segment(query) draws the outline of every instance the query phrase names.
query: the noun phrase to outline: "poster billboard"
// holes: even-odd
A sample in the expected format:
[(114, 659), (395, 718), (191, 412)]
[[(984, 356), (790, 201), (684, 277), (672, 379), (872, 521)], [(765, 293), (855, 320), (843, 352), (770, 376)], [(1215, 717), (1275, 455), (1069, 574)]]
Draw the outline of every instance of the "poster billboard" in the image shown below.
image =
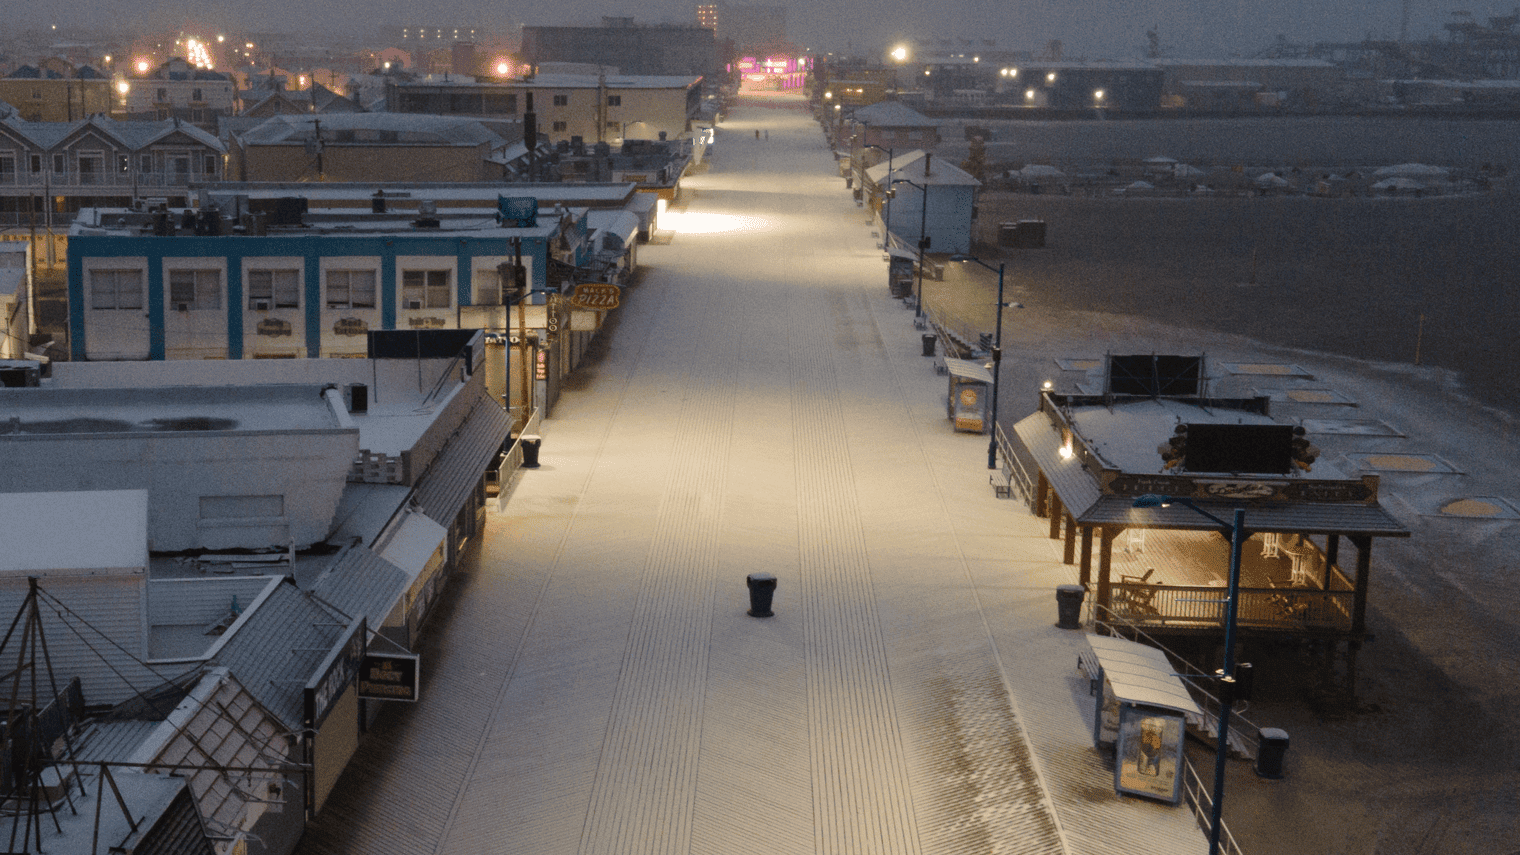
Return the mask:
[(1120, 710), (1115, 759), (1115, 786), (1117, 791), (1176, 804), (1180, 801), (1180, 788), (1184, 731), (1183, 715), (1172, 710), (1124, 704)]

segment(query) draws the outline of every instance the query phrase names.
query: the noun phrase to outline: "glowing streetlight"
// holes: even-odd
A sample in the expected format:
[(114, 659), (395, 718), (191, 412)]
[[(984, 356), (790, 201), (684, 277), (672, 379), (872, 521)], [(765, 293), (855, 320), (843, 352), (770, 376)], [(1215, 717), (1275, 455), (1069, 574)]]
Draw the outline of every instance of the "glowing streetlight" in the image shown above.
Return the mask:
[(144, 59), (139, 59), (135, 64), (136, 71), (140, 74), (147, 74), (151, 67), (150, 62)]
[(1046, 77), (1046, 81), (1049, 83), (1055, 82), (1056, 78), (1055, 72), (1049, 72)]
[[(974, 256), (956, 255), (951, 257), (952, 261), (974, 263), (998, 274), (998, 288), (996, 330), (991, 354), (992, 368), (991, 426), (988, 453), (988, 470), (997, 469), (997, 429), (998, 395), (1002, 351), (1001, 342), (1003, 308), (1023, 308), (1022, 304), (1016, 302), (1004, 303), (1005, 264), (1000, 262), (996, 268)], [(1066, 445), (1063, 456), (1069, 458), (1071, 454), (1070, 447)]]
[(1251, 535), (1245, 528), (1245, 510), (1234, 508), (1232, 521), (1228, 522), (1202, 508), (1187, 498), (1150, 494), (1133, 499), (1134, 508), (1163, 508), (1175, 504), (1184, 506), (1219, 526), (1219, 530), (1230, 537), (1230, 556), (1226, 597), (1225, 632), (1222, 668), (1216, 673), (1219, 684), (1219, 714), (1214, 783), (1211, 812), (1209, 855), (1217, 855), (1220, 851), (1225, 774), (1228, 746), (1229, 723), (1233, 710), (1237, 678), (1234, 652), (1243, 542)]
[(908, 57), (909, 53), (908, 49), (906, 45), (898, 45), (891, 51), (891, 58), (895, 61), (899, 63), (905, 62)]
[(499, 61), (496, 66), (496, 71), (498, 76), (505, 76), (509, 75), (511, 68), (510, 64), (505, 61)]

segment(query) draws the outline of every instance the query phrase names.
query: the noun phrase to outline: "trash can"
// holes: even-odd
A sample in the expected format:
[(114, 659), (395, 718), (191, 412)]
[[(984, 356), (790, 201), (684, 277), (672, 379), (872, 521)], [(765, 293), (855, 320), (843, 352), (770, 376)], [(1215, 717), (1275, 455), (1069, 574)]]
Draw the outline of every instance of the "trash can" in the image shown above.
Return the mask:
[(935, 355), (937, 343), (937, 335), (926, 333), (921, 336), (922, 351), (922, 355), (926, 357), (931, 357)]
[(1284, 777), (1283, 768), (1284, 757), (1289, 745), (1289, 736), (1286, 731), (1276, 728), (1261, 728), (1259, 736), (1259, 747), (1255, 770), (1257, 775), (1264, 778), (1277, 779)]
[(754, 617), (767, 617), (774, 616), (771, 607), (774, 593), (777, 583), (776, 577), (769, 573), (760, 572), (749, 574), (746, 578), (750, 599), (750, 608), (747, 613)]
[(1058, 627), (1065, 629), (1079, 629), (1082, 602), (1085, 595), (1085, 588), (1080, 585), (1068, 585), (1059, 585), (1056, 590), (1056, 594), (1058, 609)]
[(522, 435), (521, 440), (523, 455), (522, 468), (539, 468), (539, 453), (541, 445), (541, 437), (537, 435)]

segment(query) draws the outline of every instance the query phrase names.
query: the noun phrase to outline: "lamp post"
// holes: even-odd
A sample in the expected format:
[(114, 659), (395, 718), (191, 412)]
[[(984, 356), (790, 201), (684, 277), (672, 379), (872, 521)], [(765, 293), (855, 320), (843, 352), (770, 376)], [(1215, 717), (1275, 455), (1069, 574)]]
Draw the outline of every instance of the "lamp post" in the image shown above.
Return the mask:
[(891, 179), (890, 184), (906, 183), (920, 190), (921, 200), (920, 236), (918, 241), (917, 294), (915, 301), (915, 326), (922, 328), (923, 309), (922, 302), (922, 283), (925, 251), (929, 245), (929, 241), (926, 231), (927, 195), (928, 189), (927, 184), (920, 184), (904, 178)]
[(1237, 508), (1233, 512), (1233, 521), (1228, 523), (1186, 498), (1147, 494), (1136, 498), (1132, 505), (1137, 508), (1166, 507), (1173, 503), (1183, 505), (1220, 526), (1221, 530), (1229, 534), (1231, 546), (1226, 604), (1224, 648), (1222, 666), (1219, 672), (1219, 702), (1220, 706), (1211, 817), (1209, 855), (1219, 855), (1222, 827), (1222, 805), (1228, 744), (1229, 720), (1232, 714), (1236, 685), (1234, 647), (1237, 621), (1242, 547), (1248, 534), (1244, 527), (1245, 510)]
[(996, 268), (972, 256), (957, 255), (951, 257), (951, 261), (975, 263), (989, 270), (995, 270), (998, 275), (998, 287), (996, 307), (995, 335), (992, 350), (992, 368), (993, 376), (991, 406), (991, 426), (988, 453), (988, 469), (997, 469), (997, 422), (1000, 369), (1002, 353), (1001, 348), (1002, 316), (1003, 308), (1023, 308), (1022, 304), (1016, 302), (1004, 303), (1005, 263), (1000, 262)]

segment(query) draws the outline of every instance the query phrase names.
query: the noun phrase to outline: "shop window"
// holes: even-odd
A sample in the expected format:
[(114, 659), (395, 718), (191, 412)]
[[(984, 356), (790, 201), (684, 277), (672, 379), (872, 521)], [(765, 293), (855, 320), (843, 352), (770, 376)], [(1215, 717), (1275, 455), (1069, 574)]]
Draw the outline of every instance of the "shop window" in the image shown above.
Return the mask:
[(554, 107), (563, 107), (568, 106), (568, 95), (562, 94), (552, 95), (552, 102)]

